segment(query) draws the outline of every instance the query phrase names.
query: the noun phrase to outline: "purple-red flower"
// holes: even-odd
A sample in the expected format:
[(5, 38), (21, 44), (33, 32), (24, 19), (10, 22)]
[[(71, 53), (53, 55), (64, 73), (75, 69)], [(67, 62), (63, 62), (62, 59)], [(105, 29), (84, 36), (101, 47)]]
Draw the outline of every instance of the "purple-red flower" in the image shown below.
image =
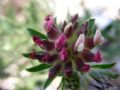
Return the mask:
[(94, 36), (90, 36), (86, 33), (89, 32), (88, 26), (88, 22), (87, 21), (81, 25), (79, 25), (78, 20), (79, 18), (77, 13), (76, 15), (71, 18), (69, 22), (64, 21), (61, 25), (62, 25), (61, 28), (57, 25), (55, 24), (54, 19), (51, 15), (48, 15), (45, 19), (44, 24), (44, 28), (48, 37), (48, 39), (46, 40), (42, 39), (37, 36), (33, 36), (33, 40), (36, 45), (40, 46), (43, 50), (40, 52), (35, 52), (30, 53), (30, 57), (33, 59), (37, 59), (41, 62), (44, 63), (48, 63), (54, 66), (49, 70), (49, 77), (52, 78), (58, 73), (62, 73), (65, 75), (69, 75), (75, 70), (77, 70), (81, 72), (88, 72), (90, 69), (90, 65), (87, 63), (94, 62), (98, 63), (102, 61), (102, 58), (100, 52), (94, 53), (90, 50), (95, 47), (95, 46), (103, 43), (104, 39), (100, 31), (101, 30), (96, 30), (96, 32)]
[(94, 55), (93, 60), (93, 61), (97, 62), (101, 62), (102, 58), (100, 52), (98, 52)]
[(55, 48), (58, 50), (62, 49), (63, 46), (64, 48), (66, 40), (66, 36), (63, 34), (59, 37), (58, 38), (55, 42)]
[(64, 61), (68, 59), (68, 53), (65, 47), (64, 46), (60, 52), (60, 58), (63, 62)]
[(90, 65), (86, 64), (84, 64), (81, 69), (81, 71), (86, 72), (88, 72), (90, 68)]

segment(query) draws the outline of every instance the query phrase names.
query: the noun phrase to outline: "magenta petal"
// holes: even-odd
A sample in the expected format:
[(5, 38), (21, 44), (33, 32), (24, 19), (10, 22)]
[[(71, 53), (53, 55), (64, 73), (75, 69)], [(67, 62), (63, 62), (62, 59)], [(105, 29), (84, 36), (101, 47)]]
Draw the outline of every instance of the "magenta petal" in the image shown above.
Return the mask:
[(100, 52), (98, 52), (94, 55), (93, 60), (93, 61), (97, 62), (101, 62), (102, 60)]
[(33, 36), (33, 40), (35, 43), (36, 44), (40, 46), (40, 47), (49, 51), (54, 49), (54, 42), (45, 40), (41, 40), (39, 37), (35, 36)]
[(33, 40), (35, 43), (36, 44), (40, 46), (41, 47), (43, 47), (43, 43), (44, 44), (42, 40), (37, 36), (33, 36)]
[(63, 61), (67, 60), (68, 56), (68, 52), (67, 52), (66, 48), (62, 48), (62, 50), (60, 52), (60, 57), (62, 61)]
[(65, 46), (66, 38), (66, 37), (63, 33), (55, 42), (55, 48), (59, 50), (64, 46)]
[(49, 32), (51, 29), (54, 23), (54, 18), (50, 15), (48, 15), (45, 19), (44, 26), (46, 30), (46, 32)]
[(56, 60), (58, 56), (59, 55), (54, 54), (52, 55), (46, 52), (32, 52), (30, 55), (32, 59), (37, 59), (41, 62), (46, 63), (50, 63), (50, 64), (54, 62), (55, 60), (56, 62)]

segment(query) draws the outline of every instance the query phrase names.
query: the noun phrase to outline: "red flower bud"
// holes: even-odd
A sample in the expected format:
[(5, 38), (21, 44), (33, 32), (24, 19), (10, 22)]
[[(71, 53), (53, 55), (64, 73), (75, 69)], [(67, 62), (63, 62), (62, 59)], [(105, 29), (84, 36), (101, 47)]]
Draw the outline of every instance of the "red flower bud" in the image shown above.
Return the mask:
[(94, 55), (93, 60), (93, 61), (97, 62), (101, 62), (102, 60), (102, 58), (100, 52), (98, 52)]
[(65, 75), (69, 76), (70, 75), (72, 74), (72, 62), (71, 61), (67, 62), (64, 66), (64, 71)]
[(64, 32), (65, 26), (68, 24), (66, 23), (68, 22), (64, 21), (62, 26), (61, 31)]
[(49, 70), (49, 78), (53, 78), (57, 75), (56, 74), (60, 72), (61, 66), (62, 65), (58, 64), (56, 65), (52, 68)]
[(45, 40), (43, 41), (44, 43), (44, 48), (49, 51), (53, 50), (54, 48), (54, 42), (49, 41)]
[(95, 45), (99, 45), (103, 43), (105, 40), (103, 36), (102, 37), (101, 32), (99, 28), (97, 31), (96, 29), (96, 32), (94, 36), (94, 43)]
[(51, 15), (47, 15), (49, 16), (46, 16), (44, 24), (44, 27), (46, 31), (47, 32), (51, 31), (51, 29), (54, 23), (54, 20), (52, 16)]
[(43, 48), (44, 42), (37, 36), (33, 36), (33, 40), (35, 43), (36, 44)]
[(64, 45), (65, 47), (66, 37), (63, 33), (55, 42), (55, 48), (58, 50), (60, 50)]
[(50, 28), (52, 29), (47, 33), (49, 39), (54, 40), (56, 40), (60, 35), (60, 34), (59, 30), (54, 27)]
[(72, 23), (76, 21), (78, 18), (78, 14), (76, 14), (72, 17), (71, 21)]
[(67, 25), (66, 26), (64, 30), (64, 32), (67, 38), (71, 37), (73, 33), (73, 30), (72, 23), (70, 23)]
[(85, 38), (85, 47), (89, 48), (87, 49), (92, 49), (94, 47), (94, 43), (93, 38)]
[(78, 21), (75, 21), (73, 24), (73, 31), (75, 31), (77, 29), (78, 25)]
[(81, 69), (82, 72), (88, 72), (90, 68), (90, 65), (86, 64), (84, 64)]
[(93, 60), (94, 54), (88, 50), (83, 50), (82, 54), (82, 58), (87, 62), (92, 62)]
[(63, 61), (67, 60), (68, 56), (68, 53), (65, 47), (64, 46), (60, 52), (60, 57), (62, 61)]

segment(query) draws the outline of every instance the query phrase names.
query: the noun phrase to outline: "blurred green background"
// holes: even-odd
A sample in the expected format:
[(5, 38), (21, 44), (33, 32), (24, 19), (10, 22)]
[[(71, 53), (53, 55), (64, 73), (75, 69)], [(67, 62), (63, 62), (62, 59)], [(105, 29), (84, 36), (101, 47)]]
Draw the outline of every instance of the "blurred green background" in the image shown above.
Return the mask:
[[(27, 28), (33, 28), (41, 32), (43, 32), (44, 31), (40, 29), (41, 27), (42, 21), (47, 14), (54, 12), (51, 8), (48, 0), (0, 0), (0, 90), (40, 90), (40, 88), (43, 84), (47, 76), (46, 73), (47, 72), (30, 73), (25, 70), (27, 68), (33, 65), (34, 64), (35, 65), (39, 63), (37, 62), (33, 62), (23, 57), (22, 54), (24, 52), (28, 52), (35, 48), (34, 47), (32, 40), (28, 32), (27, 33)], [(120, 55), (120, 14), (118, 10), (118, 15), (115, 19), (111, 19), (110, 23), (105, 26), (102, 29), (103, 36), (107, 39), (104, 45), (98, 48), (102, 50), (104, 56), (105, 62), (113, 61), (117, 61), (118, 63), (115, 69), (115, 70), (119, 72), (120, 62), (119, 63)], [(92, 13), (89, 9), (85, 7), (83, 1), (82, 4), (80, 4), (83, 9), (85, 14), (82, 17), (83, 20), (88, 19), (92, 17)]]

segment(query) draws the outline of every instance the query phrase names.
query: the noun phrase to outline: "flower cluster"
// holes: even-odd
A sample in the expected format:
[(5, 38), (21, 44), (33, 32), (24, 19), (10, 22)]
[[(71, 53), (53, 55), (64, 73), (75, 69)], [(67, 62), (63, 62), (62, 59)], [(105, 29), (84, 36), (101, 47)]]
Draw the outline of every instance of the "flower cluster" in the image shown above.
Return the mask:
[(39, 60), (42, 63), (48, 63), (54, 66), (49, 70), (49, 78), (53, 78), (56, 74), (61, 73), (64, 75), (69, 75), (75, 70), (82, 72), (87, 72), (90, 70), (90, 66), (89, 64), (90, 62), (94, 62), (98, 63), (101, 62), (102, 58), (100, 53), (99, 51), (95, 53), (91, 52), (91, 48), (92, 49), (96, 46), (102, 44), (104, 41), (104, 39), (99, 29), (98, 28), (93, 36), (89, 36), (88, 34), (89, 32), (88, 25), (88, 21), (86, 21), (81, 25), (80, 26), (78, 21), (79, 19), (78, 14), (77, 14), (73, 16), (72, 16), (69, 22), (64, 21), (64, 22), (59, 25), (58, 26), (55, 22), (55, 19), (50, 15), (48, 15), (45, 19), (43, 23), (43, 26), (45, 30), (48, 37), (48, 39), (46, 40), (42, 39), (37, 36), (33, 36), (33, 40), (36, 45), (37, 45), (44, 50), (40, 52), (35, 52), (35, 51), (30, 53), (30, 57), (33, 59)]

